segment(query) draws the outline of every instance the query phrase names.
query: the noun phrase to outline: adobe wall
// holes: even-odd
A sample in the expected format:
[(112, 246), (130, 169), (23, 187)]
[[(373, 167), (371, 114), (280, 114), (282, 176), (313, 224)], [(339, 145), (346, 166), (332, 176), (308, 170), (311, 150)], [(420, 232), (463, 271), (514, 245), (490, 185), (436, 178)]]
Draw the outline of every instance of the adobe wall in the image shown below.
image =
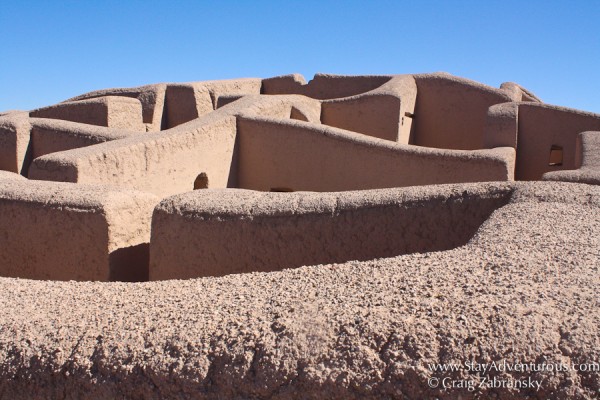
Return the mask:
[[(509, 146), (517, 149), (515, 178), (519, 180), (540, 180), (543, 176), (566, 177), (572, 173), (560, 171), (575, 170), (581, 166), (580, 154), (582, 146), (578, 145), (578, 138), (580, 133), (587, 130), (600, 129), (600, 115), (562, 107), (532, 102), (511, 102), (491, 106), (488, 112), (484, 136), (484, 147), (491, 148), (502, 146)], [(593, 147), (593, 140), (589, 138), (589, 146)], [(550, 156), (553, 149), (557, 152)]]
[(51, 106), (34, 110), (29, 113), (30, 117), (39, 118), (48, 118), (64, 120), (94, 125), (138, 131), (145, 131), (142, 118), (142, 106), (139, 100), (133, 98), (117, 96), (104, 96), (83, 100), (61, 103)]
[(321, 122), (331, 126), (401, 143), (406, 144), (410, 141), (412, 122), (417, 94), (417, 88), (413, 77), (409, 75), (400, 75), (393, 78), (379, 87), (366, 93), (348, 97), (323, 101), (322, 106)]
[[(94, 146), (93, 150), (42, 157), (35, 161), (33, 178), (77, 182), (118, 184), (141, 190), (147, 190), (162, 196), (190, 190), (196, 177), (201, 173), (210, 174), (211, 187), (238, 186), (238, 162), (236, 142), (237, 127), (229, 133), (224, 141), (199, 139), (197, 145), (206, 150), (200, 160), (192, 155), (189, 141), (191, 137), (201, 137), (219, 123), (215, 120), (229, 115), (265, 115), (286, 119), (290, 118), (339, 126), (353, 131), (402, 143), (410, 143), (416, 140), (418, 129), (413, 120), (431, 114), (431, 110), (421, 108), (421, 117), (414, 107), (419, 97), (415, 81), (411, 75), (369, 77), (317, 76), (311, 83), (301, 86), (303, 91), (316, 97), (324, 97), (324, 92), (320, 88), (330, 87), (336, 95), (374, 88), (366, 93), (345, 98), (320, 102), (297, 96), (294, 105), (282, 107), (280, 96), (246, 97), (245, 101), (235, 99), (239, 96), (260, 90), (261, 80), (255, 79), (167, 84), (163, 123), (164, 127), (175, 126), (156, 136), (148, 136), (143, 139), (120, 140), (118, 144)], [(392, 178), (380, 178), (375, 187), (446, 182), (458, 182), (497, 179), (512, 179), (512, 163), (506, 149), (491, 152), (465, 153), (439, 152), (414, 147), (400, 154), (404, 168)], [(419, 76), (420, 80), (437, 79), (451, 84), (455, 91), (471, 89), (481, 92), (504, 92), (445, 75), (428, 74)], [(490, 172), (479, 166), (463, 173), (461, 162), (484, 159), (491, 154), (496, 163), (499, 153), (503, 170), (500, 174), (494, 166)], [(278, 86), (290, 81), (285, 77), (262, 80), (262, 92), (276, 91)], [(152, 149), (157, 140), (165, 145), (159, 158)], [(440, 159), (448, 158), (457, 162), (430, 163), (427, 154)], [(285, 143), (296, 139), (275, 138), (283, 148), (290, 147)], [(462, 141), (466, 137), (461, 130), (453, 140)], [(386, 118), (379, 118), (382, 106), (387, 110)], [(222, 156), (212, 157), (211, 145)], [(366, 175), (390, 168), (375, 168)], [(193, 131), (206, 123), (201, 134)], [(365, 187), (359, 184), (349, 187), (355, 189)], [(265, 149), (273, 149), (273, 144), (266, 144)], [(225, 98), (224, 104), (219, 105), (219, 98)], [(268, 174), (263, 180), (274, 180)], [(356, 176), (364, 176), (365, 172), (359, 171)], [(189, 157), (195, 160), (186, 164)], [(112, 160), (106, 166), (105, 159)], [(299, 79), (292, 76), (294, 83)]]
[(169, 129), (203, 116), (219, 108), (219, 99), (225, 95), (230, 96), (236, 95), (239, 96), (260, 94), (262, 80), (257, 78), (196, 82), (176, 84), (170, 84), (167, 86), (165, 107), (165, 121), (163, 129)]
[(151, 213), (159, 199), (150, 194), (104, 187), (50, 182), (15, 180), (3, 180), (0, 186), (0, 231), (4, 233), (0, 237), (0, 276), (55, 280), (92, 280), (97, 281), (120, 280), (146, 280)]
[(202, 91), (196, 90), (192, 84), (169, 84), (167, 88), (165, 100), (165, 118), (164, 129), (169, 129), (208, 114), (214, 110), (212, 100), (208, 91)]
[(600, 185), (600, 131), (587, 131), (580, 133), (577, 137), (577, 147), (575, 165), (581, 165), (577, 170), (568, 170), (548, 172), (542, 176), (542, 180), (549, 180), (586, 183), (589, 184)]
[(142, 106), (142, 112), (143, 122), (145, 126), (145, 130), (149, 132), (160, 131), (162, 128), (164, 103), (167, 84), (153, 84), (139, 87), (129, 88), (123, 88), (105, 89), (91, 92), (66, 100), (66, 102), (70, 102), (108, 96), (119, 96), (135, 98), (139, 100)]
[[(0, 113), (0, 163), (12, 172), (0, 170), (0, 397), (14, 399), (49, 398), (171, 398), (198, 394), (210, 398), (471, 398), (469, 389), (431, 388), (431, 378), (441, 380), (449, 374), (432, 372), (426, 365), (485, 359), (512, 362), (564, 362), (565, 357), (580, 365), (597, 365), (600, 355), (598, 292), (600, 259), (600, 186), (554, 182), (494, 182), (323, 193), (269, 193), (246, 190), (191, 190), (199, 174), (214, 187), (242, 187), (267, 191), (271, 188), (324, 191), (475, 180), (511, 180), (522, 139), (575, 139), (574, 170), (545, 173), (542, 177), (600, 184), (598, 115), (533, 103), (504, 103), (485, 112), (489, 129), (479, 131), (481, 99), (537, 100), (515, 84), (496, 90), (456, 78), (441, 92), (440, 109), (432, 109), (431, 127), (444, 127), (445, 116), (466, 113), (464, 106), (472, 107), (476, 119), (465, 121), (466, 137), (451, 117), (447, 123), (455, 144), (472, 143), (478, 134), (490, 149), (472, 151), (429, 148), (402, 144), (380, 138), (357, 118), (352, 124), (367, 135), (321, 124), (321, 96), (356, 96), (340, 114), (354, 115), (355, 98), (369, 99), (373, 91), (385, 98), (382, 106), (403, 98), (395, 93), (382, 93), (396, 78), (316, 77), (332, 84), (329, 92), (318, 92), (327, 85), (304, 84), (294, 77), (264, 81), (261, 90), (314, 90), (314, 98), (297, 95), (247, 95), (209, 90), (210, 113), (161, 132), (119, 136), (123, 131), (29, 118), (26, 113)], [(485, 387), (475, 392), (483, 398), (596, 398), (600, 388), (596, 373), (542, 372), (542, 386), (538, 392)], [(169, 197), (163, 201), (151, 194), (114, 187), (24, 180), (32, 153), (58, 150), (44, 141), (55, 134), (58, 145), (79, 146), (83, 138), (108, 142), (44, 155), (33, 160), (30, 177), (127, 186)], [(128, 284), (121, 282), (77, 282), (69, 280), (144, 280), (148, 277), (168, 281)], [(162, 113), (160, 127), (166, 127), (167, 109), (156, 101), (153, 111)], [(399, 101), (389, 121), (396, 124), (404, 103)], [(424, 107), (414, 110), (415, 123), (429, 114)], [(461, 102), (459, 87), (479, 100)], [(523, 372), (505, 371), (504, 378), (523, 379)], [(170, 278), (226, 274), (204, 279), (175, 280)], [(432, 130), (431, 140), (451, 140)], [(137, 94), (149, 130), (144, 103)], [(188, 104), (198, 107), (195, 94)], [(9, 276), (52, 280), (15, 279)]]
[(122, 139), (140, 133), (135, 131), (129, 131), (121, 129), (116, 129), (55, 119), (31, 118), (29, 120), (31, 126), (30, 137), (32, 148), (32, 154), (34, 159), (38, 157), (56, 152), (74, 149), (114, 140)]
[(197, 175), (202, 172), (208, 173), (215, 184), (225, 186), (229, 178), (235, 142), (235, 117), (211, 118), (195, 124), (194, 128), (179, 134), (170, 134), (161, 132), (129, 137), (121, 140), (103, 143), (93, 146), (74, 150), (51, 154), (35, 159), (31, 167), (29, 177), (35, 179), (87, 183), (111, 184), (149, 192), (161, 196), (192, 190), (194, 181)]
[[(33, 179), (116, 185), (153, 193), (163, 197), (192, 190), (199, 175), (205, 177), (209, 188), (238, 187), (255, 190), (307, 190), (324, 192), (449, 183), (512, 180), (515, 163), (515, 144), (518, 150), (522, 125), (521, 107), (549, 107), (532, 103), (505, 103), (491, 107), (487, 114), (488, 128), (482, 135), (488, 145), (495, 139), (495, 149), (469, 151), (430, 148), (393, 142), (404, 141), (410, 143), (417, 134), (416, 125), (403, 127), (402, 116), (418, 119), (427, 114), (425, 107), (412, 115), (418, 86), (410, 74), (391, 77), (379, 77), (384, 83), (365, 93), (340, 99), (324, 101), (297, 95), (243, 95), (260, 89), (259, 79), (166, 85), (165, 113), (171, 107), (192, 107), (197, 113), (201, 98), (206, 104), (205, 115), (161, 132), (137, 134), (131, 132), (64, 121), (28, 118), (25, 125), (32, 131), (28, 150), (35, 159), (29, 175)], [(446, 82), (453, 94), (460, 88), (498, 95), (497, 90), (445, 75), (431, 74), (418, 77)], [(379, 79), (357, 79), (345, 77), (321, 77), (314, 82), (331, 79), (339, 84), (331, 86), (336, 90), (349, 92), (360, 86), (380, 84)], [(180, 88), (191, 97), (179, 104), (169, 94), (169, 88)], [(388, 119), (374, 119), (382, 104), (392, 107), (384, 110)], [(319, 124), (323, 122), (345, 124), (350, 131)], [(101, 96), (79, 102), (111, 102), (111, 98)], [(20, 114), (14, 113), (1, 117), (14, 122)], [(122, 260), (130, 257), (119, 253), (112, 258)], [(139, 104), (138, 100), (125, 97), (125, 101)], [(356, 130), (366, 130), (365, 135), (357, 135)], [(388, 141), (372, 136), (387, 136)], [(64, 108), (73, 103), (61, 103)]]
[(30, 141), (30, 124), (27, 112), (12, 112), (0, 116), (0, 170), (5, 170), (26, 175), (30, 163), (32, 159), (31, 149), (29, 145)]
[(112, 184), (150, 192), (162, 197), (191, 190), (197, 176), (204, 171), (208, 176), (212, 187), (235, 187), (238, 173), (237, 158), (238, 150), (236, 137), (237, 133), (236, 115), (243, 113), (251, 115), (270, 115), (280, 118), (289, 118), (292, 106), (296, 105), (300, 109), (312, 110), (312, 101), (298, 96), (247, 96), (242, 100), (225, 106), (203, 117), (166, 131), (134, 136), (85, 148), (51, 154), (35, 159), (31, 167), (30, 178), (35, 179), (87, 183)]
[(494, 105), (489, 108), (487, 113), (483, 138), (483, 147), (486, 148), (505, 147), (503, 146), (517, 148), (519, 102), (509, 102)]
[[(94, 399), (119, 398), (159, 399), (207, 393), (206, 398), (290, 397), (315, 399), (382, 398), (456, 398), (472, 396), (466, 388), (449, 390), (431, 389), (428, 379), (448, 377), (447, 373), (433, 373), (426, 365), (436, 363), (463, 363), (485, 355), (486, 360), (505, 360), (509, 363), (564, 363), (566, 350), (574, 363), (592, 366), (600, 357), (600, 337), (596, 334), (600, 311), (597, 307), (599, 276), (591, 272), (599, 266), (600, 186), (546, 182), (510, 183), (516, 188), (507, 205), (496, 210), (466, 245), (451, 250), (364, 261), (312, 266), (266, 273), (239, 274), (216, 278), (154, 282), (141, 284), (35, 281), (0, 278), (0, 348), (0, 392), (9, 399), (74, 397)], [(538, 398), (594, 398), (600, 388), (596, 373), (587, 374), (553, 373), (545, 374)], [(532, 391), (484, 387), (479, 391), (482, 397), (530, 399)], [(523, 372), (506, 371), (504, 379), (523, 379)], [(478, 192), (469, 185), (469, 193)]]
[(385, 76), (381, 75), (373, 76), (351, 76), (324, 74), (317, 73), (311, 81), (307, 83), (302, 75), (298, 74), (285, 75), (271, 78), (263, 79), (261, 93), (269, 95), (297, 94), (321, 100), (348, 97), (368, 92), (379, 87), (390, 80), (393, 76)]
[(600, 131), (587, 131), (579, 134), (577, 138), (578, 146), (577, 158), (578, 160), (577, 164), (584, 168), (600, 167)]
[(304, 101), (295, 103), (291, 108), (289, 118), (311, 123), (317, 124), (321, 124), (322, 103), (319, 101), (306, 101), (307, 99), (305, 97)]
[(36, 158), (51, 153), (89, 146), (108, 141), (121, 139), (139, 132), (115, 129), (55, 119), (30, 118), (26, 112), (12, 113), (0, 118), (0, 170), (18, 172), (27, 176), (31, 162)]
[[(576, 162), (577, 137), (579, 133), (591, 130), (600, 130), (600, 115), (571, 109), (543, 104), (527, 103), (519, 104), (518, 121), (517, 150), (516, 171), (515, 178), (521, 180), (540, 180), (544, 173), (560, 170), (572, 170), (580, 167)], [(551, 147), (554, 145), (562, 148), (562, 165), (549, 166)]]
[(26, 180), (26, 178), (19, 174), (8, 171), (0, 170), (0, 180), (5, 180), (9, 179), (14, 180)]
[(258, 78), (245, 78), (243, 79), (220, 80), (212, 81), (204, 81), (195, 83), (195, 85), (204, 87), (209, 91), (213, 104), (213, 108), (215, 109), (219, 108), (219, 100), (221, 97), (234, 96), (259, 95), (262, 87), (262, 79)]
[(450, 149), (474, 150), (483, 148), (483, 136), (488, 108), (495, 104), (512, 101), (511, 95), (506, 91), (490, 87), (473, 81), (443, 73), (419, 74), (414, 75), (418, 91), (413, 124), (413, 145)]
[(297, 190), (322, 191), (338, 191), (446, 183), (511, 180), (514, 161), (514, 149), (502, 148), (469, 152), (423, 148), (393, 143), (389, 141), (355, 134), (323, 125), (317, 126), (299, 121), (243, 117), (238, 119), (240, 157), (239, 172), (239, 188), (268, 191), (272, 188), (281, 187)]
[(150, 280), (183, 279), (260, 271), (271, 271), (301, 266), (390, 257), (410, 253), (446, 250), (465, 244), (473, 235), (481, 223), (496, 209), (507, 203), (512, 190), (510, 184), (491, 184), (475, 186), (445, 186), (332, 193), (265, 193), (243, 190), (215, 190), (195, 191), (167, 198), (156, 207), (153, 217), (150, 262)]
[[(331, 126), (364, 134), (375, 137), (392, 141), (397, 141), (399, 136), (400, 124), (401, 117), (400, 112), (402, 101), (399, 97), (394, 96), (373, 94), (368, 96), (358, 96), (347, 98), (333, 102), (324, 102), (322, 105), (322, 123)], [(379, 114), (377, 110), (385, 110), (385, 117)]]

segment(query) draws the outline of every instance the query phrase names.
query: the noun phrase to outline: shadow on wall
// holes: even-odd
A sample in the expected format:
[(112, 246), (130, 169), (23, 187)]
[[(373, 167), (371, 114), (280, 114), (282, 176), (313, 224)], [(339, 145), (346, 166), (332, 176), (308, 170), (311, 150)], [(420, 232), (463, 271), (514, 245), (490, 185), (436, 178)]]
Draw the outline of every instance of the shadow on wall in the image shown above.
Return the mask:
[(149, 277), (149, 272), (148, 268), (149, 262), (149, 243), (144, 243), (134, 246), (121, 248), (110, 253), (109, 258), (109, 281), (138, 282), (148, 281)]
[(447, 250), (466, 244), (492, 212), (507, 203), (512, 192), (509, 184), (501, 186), (491, 184), (476, 192), (468, 187), (448, 186), (409, 191), (398, 189), (333, 193), (265, 193), (243, 190), (210, 190), (190, 192), (163, 200), (155, 210), (152, 221), (150, 280), (183, 279), (260, 271), (272, 271), (308, 265), (338, 263), (353, 260), (368, 260), (411, 253)]
[(485, 148), (483, 136), (488, 108), (496, 104), (511, 101), (511, 97), (504, 91), (469, 80), (439, 73), (440, 74), (428, 74), (414, 75), (417, 86), (417, 97), (411, 145), (460, 150), (473, 150)]

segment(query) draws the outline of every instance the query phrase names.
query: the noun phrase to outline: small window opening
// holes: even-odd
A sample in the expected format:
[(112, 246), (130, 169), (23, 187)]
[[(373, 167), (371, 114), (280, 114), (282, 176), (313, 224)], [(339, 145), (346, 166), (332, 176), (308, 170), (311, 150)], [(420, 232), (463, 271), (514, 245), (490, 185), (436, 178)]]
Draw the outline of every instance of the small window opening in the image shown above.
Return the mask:
[(563, 147), (561, 146), (556, 145), (552, 145), (550, 151), (549, 164), (547, 165), (552, 166), (562, 166), (563, 162)]
[(201, 172), (196, 178), (194, 182), (194, 190), (201, 189), (207, 189), (209, 185), (209, 182), (207, 174), (205, 172)]

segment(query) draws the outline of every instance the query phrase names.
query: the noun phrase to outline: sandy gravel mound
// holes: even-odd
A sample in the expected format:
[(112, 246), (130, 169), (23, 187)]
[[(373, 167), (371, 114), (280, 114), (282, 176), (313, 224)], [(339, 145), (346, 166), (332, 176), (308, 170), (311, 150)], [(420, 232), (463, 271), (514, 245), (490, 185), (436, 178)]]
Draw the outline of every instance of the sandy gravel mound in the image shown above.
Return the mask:
[[(600, 392), (600, 371), (469, 371), (467, 365), (526, 363), (587, 366), (600, 362), (600, 300), (600, 187), (551, 182), (545, 183), (517, 183), (510, 203), (494, 212), (467, 245), (448, 251), (409, 255), (363, 262), (311, 266), (277, 272), (233, 275), (215, 278), (130, 284), (120, 283), (50, 282), (2, 278), (0, 289), (0, 399), (53, 398), (208, 398), (342, 399), (363, 398), (502, 398), (596, 398)], [(479, 382), (540, 380), (540, 388), (480, 387)], [(456, 371), (433, 372), (433, 363), (461, 365)], [(477, 388), (443, 387), (442, 382), (458, 385), (477, 380)]]

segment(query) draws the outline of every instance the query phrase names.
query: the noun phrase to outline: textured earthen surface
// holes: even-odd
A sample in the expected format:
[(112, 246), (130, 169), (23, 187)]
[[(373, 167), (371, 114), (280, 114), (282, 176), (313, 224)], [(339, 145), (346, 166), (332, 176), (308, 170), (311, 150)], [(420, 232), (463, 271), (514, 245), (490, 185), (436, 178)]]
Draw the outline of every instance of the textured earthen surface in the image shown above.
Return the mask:
[(93, 99), (99, 97), (112, 96), (117, 96), (135, 98), (141, 103), (143, 120), (146, 131), (161, 131), (163, 123), (163, 112), (165, 100), (166, 84), (155, 84), (132, 88), (123, 88), (105, 89), (86, 93), (70, 99), (65, 102)]
[(0, 116), (0, 169), (17, 173), (27, 173), (28, 167), (31, 161), (30, 134), (31, 125), (26, 112), (14, 111)]
[(0, 275), (25, 278), (61, 280), (147, 280), (148, 245), (150, 237), (150, 221), (152, 210), (159, 200), (151, 194), (107, 187), (12, 179), (2, 181), (0, 176), (0, 241)]
[[(40, 110), (0, 112), (0, 368), (0, 399), (58, 398), (240, 398), (411, 398), (457, 399), (597, 398), (600, 393), (600, 335), (598, 325), (600, 198), (600, 115), (544, 104), (533, 93), (510, 81), (494, 88), (444, 73), (409, 75), (365, 76), (317, 75), (308, 83), (298, 74), (270, 78), (163, 84), (95, 91)], [(514, 178), (528, 180), (545, 179), (549, 182), (514, 182)]]
[(273, 118), (243, 117), (238, 119), (239, 143), (240, 152), (239, 187), (256, 190), (269, 190), (273, 187), (288, 187), (294, 190), (325, 191), (339, 191), (450, 183), (512, 180), (515, 154), (514, 149), (508, 147), (471, 151), (438, 149), (405, 145), (364, 135), (351, 134), (347, 131), (326, 126), (314, 126), (295, 120), (282, 121)]
[(18, 174), (8, 171), (0, 170), (0, 179), (9, 179), (14, 180), (12, 179), (20, 180), (24, 180), (27, 179), (22, 176), (23, 175)]
[(415, 116), (413, 138), (412, 143), (416, 145), (448, 149), (456, 149), (469, 150), (478, 149), (483, 146), (483, 130), (488, 108), (496, 104), (512, 101), (509, 94), (505, 91), (444, 73), (414, 75), (418, 94), (415, 109)]
[(466, 243), (485, 219), (497, 208), (506, 203), (511, 190), (508, 184), (492, 184), (478, 187), (426, 186), (408, 190), (398, 189), (329, 193), (300, 192), (294, 193), (268, 193), (244, 190), (225, 190), (197, 191), (167, 198), (156, 207), (153, 217), (150, 263), (150, 280), (183, 279), (201, 276), (218, 276), (243, 272), (280, 270), (286, 268), (353, 260), (365, 260), (402, 254), (450, 249)]
[(47, 154), (84, 147), (113, 140), (121, 139), (137, 133), (136, 131), (131, 131), (78, 123), (69, 121), (39, 118), (30, 118), (31, 132), (32, 154), (34, 158), (40, 157)]
[[(585, 131), (600, 130), (600, 115), (561, 107), (531, 103), (524, 103), (519, 106), (518, 120), (519, 130), (517, 145), (519, 151), (516, 162), (516, 178), (524, 180), (539, 180), (544, 173), (559, 170), (573, 170), (581, 167), (575, 163), (576, 155), (576, 146), (578, 134)], [(549, 166), (550, 153), (552, 145), (561, 147), (563, 155), (561, 166)]]
[(587, 131), (579, 134), (577, 138), (577, 149), (574, 163), (580, 167), (576, 170), (572, 170), (548, 172), (543, 175), (543, 180), (569, 181), (600, 185), (600, 131)]
[[(1, 278), (0, 337), (0, 396), (6, 398), (341, 398), (504, 398), (595, 398), (600, 388), (599, 373), (551, 372), (529, 374), (543, 381), (540, 390), (506, 389), (429, 389), (428, 379), (448, 376), (458, 379), (474, 378), (463, 370), (453, 373), (432, 373), (427, 364), (501, 361), (590, 363), (599, 361), (600, 336), (597, 331), (600, 245), (597, 234), (600, 227), (600, 189), (595, 186), (559, 183), (517, 184), (508, 204), (496, 210), (466, 245), (449, 251), (407, 255), (370, 261), (306, 267), (278, 272), (235, 275), (224, 277), (136, 284), (64, 283)], [(520, 373), (497, 373), (498, 377), (520, 377)]]
[(389, 140), (396, 141), (403, 144), (409, 144), (412, 127), (412, 117), (415, 111), (415, 105), (417, 90), (414, 78), (409, 75), (402, 75), (393, 78), (378, 88), (362, 94), (338, 99), (323, 101), (321, 119), (324, 124)]
[[(547, 174), (557, 180), (592, 183), (593, 179), (585, 179), (595, 174), (598, 169), (598, 163), (587, 163), (585, 171), (577, 172), (582, 168), (580, 134), (587, 131), (597, 131), (600, 127), (600, 115), (573, 109), (534, 102), (512, 102), (495, 105), (489, 108), (484, 133), (484, 147), (508, 146), (517, 148), (515, 171), (515, 180), (538, 180)], [(560, 149), (560, 163), (552, 162), (551, 152), (553, 148)], [(596, 154), (594, 139), (587, 139), (589, 154)]]
[(56, 105), (34, 110), (30, 112), (30, 116), (37, 118), (47, 118), (71, 121), (94, 125), (125, 129), (137, 131), (146, 131), (143, 125), (142, 106), (139, 100), (128, 97), (120, 96), (105, 96), (69, 102), (60, 103)]

